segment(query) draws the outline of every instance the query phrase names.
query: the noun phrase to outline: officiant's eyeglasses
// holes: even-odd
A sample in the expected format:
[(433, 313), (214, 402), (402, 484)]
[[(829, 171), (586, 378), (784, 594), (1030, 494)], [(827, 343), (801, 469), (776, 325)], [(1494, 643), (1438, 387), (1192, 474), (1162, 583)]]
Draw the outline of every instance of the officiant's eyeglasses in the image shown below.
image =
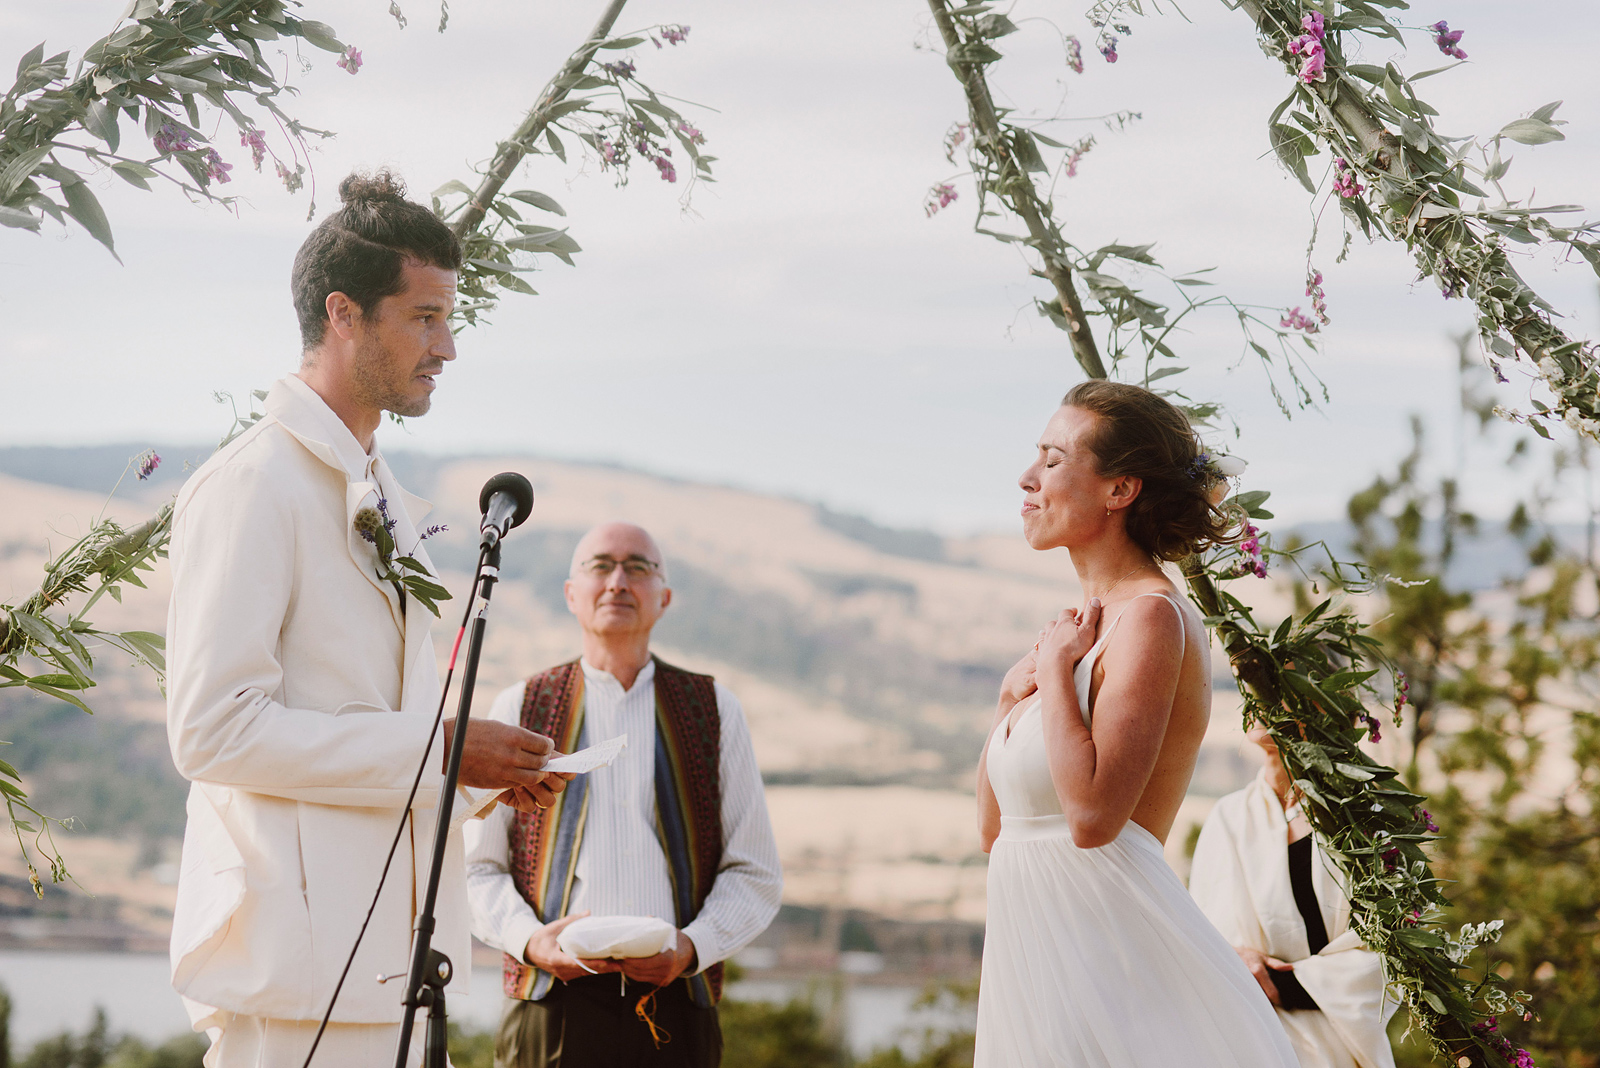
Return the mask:
[(646, 579), (660, 570), (660, 565), (641, 556), (630, 556), (622, 560), (603, 555), (598, 555), (581, 563), (578, 568), (586, 574), (598, 577), (609, 576), (616, 568), (621, 567), (626, 577), (630, 579)]

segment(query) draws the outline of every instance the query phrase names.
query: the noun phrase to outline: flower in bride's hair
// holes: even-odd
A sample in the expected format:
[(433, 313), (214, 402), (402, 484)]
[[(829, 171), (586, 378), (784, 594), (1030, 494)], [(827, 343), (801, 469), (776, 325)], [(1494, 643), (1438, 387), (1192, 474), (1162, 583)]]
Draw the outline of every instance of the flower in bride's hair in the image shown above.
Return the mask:
[(384, 519), (376, 508), (368, 506), (358, 510), (354, 518), (354, 527), (365, 540), (376, 545), (378, 531), (384, 528)]
[(1224, 454), (1218, 454), (1212, 457), (1212, 465), (1219, 474), (1226, 478), (1237, 477), (1243, 474), (1247, 467), (1247, 462), (1240, 458)]

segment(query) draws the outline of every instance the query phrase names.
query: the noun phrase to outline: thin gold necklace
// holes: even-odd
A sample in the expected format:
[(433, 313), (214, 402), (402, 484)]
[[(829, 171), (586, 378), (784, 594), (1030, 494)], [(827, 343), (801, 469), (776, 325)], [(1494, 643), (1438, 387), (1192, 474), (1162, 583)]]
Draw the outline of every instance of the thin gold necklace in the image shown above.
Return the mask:
[(1123, 580), (1151, 565), (1149, 561), (1145, 561), (1129, 572), (1117, 580), (1101, 594), (1097, 595), (1103, 604), (1110, 594)]

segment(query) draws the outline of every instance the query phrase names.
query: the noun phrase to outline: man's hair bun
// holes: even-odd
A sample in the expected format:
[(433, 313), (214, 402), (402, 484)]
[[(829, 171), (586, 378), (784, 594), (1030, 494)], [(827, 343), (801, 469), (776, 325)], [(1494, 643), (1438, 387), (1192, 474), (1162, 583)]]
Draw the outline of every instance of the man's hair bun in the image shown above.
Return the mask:
[(323, 341), (327, 324), (326, 298), (334, 291), (345, 293), (365, 315), (374, 311), (378, 302), (404, 289), (404, 267), (408, 261), (457, 272), (462, 264), (462, 245), (447, 225), (425, 206), (406, 200), (404, 182), (386, 169), (370, 173), (352, 173), (338, 184), (342, 206), (325, 218), (307, 238), (296, 257), (291, 284), (304, 350), (315, 348)]
[(404, 201), (406, 189), (403, 181), (385, 168), (372, 174), (352, 173), (340, 182), (338, 192), (342, 203), (348, 207), (388, 201)]

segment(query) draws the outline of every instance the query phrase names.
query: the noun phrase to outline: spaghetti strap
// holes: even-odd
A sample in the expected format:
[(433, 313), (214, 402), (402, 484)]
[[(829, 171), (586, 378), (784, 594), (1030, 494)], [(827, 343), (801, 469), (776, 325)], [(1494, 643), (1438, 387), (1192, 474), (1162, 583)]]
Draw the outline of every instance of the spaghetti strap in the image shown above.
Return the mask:
[(1149, 596), (1159, 596), (1171, 606), (1177, 614), (1180, 624), (1180, 657), (1186, 649), (1187, 631), (1182, 610), (1172, 594), (1164, 590), (1155, 590), (1134, 596), (1104, 632), (1075, 668), (1074, 679), (1081, 714), (1086, 727), (1091, 726), (1091, 714), (1089, 695), (1093, 667), (1100, 657), (1132, 601)]

